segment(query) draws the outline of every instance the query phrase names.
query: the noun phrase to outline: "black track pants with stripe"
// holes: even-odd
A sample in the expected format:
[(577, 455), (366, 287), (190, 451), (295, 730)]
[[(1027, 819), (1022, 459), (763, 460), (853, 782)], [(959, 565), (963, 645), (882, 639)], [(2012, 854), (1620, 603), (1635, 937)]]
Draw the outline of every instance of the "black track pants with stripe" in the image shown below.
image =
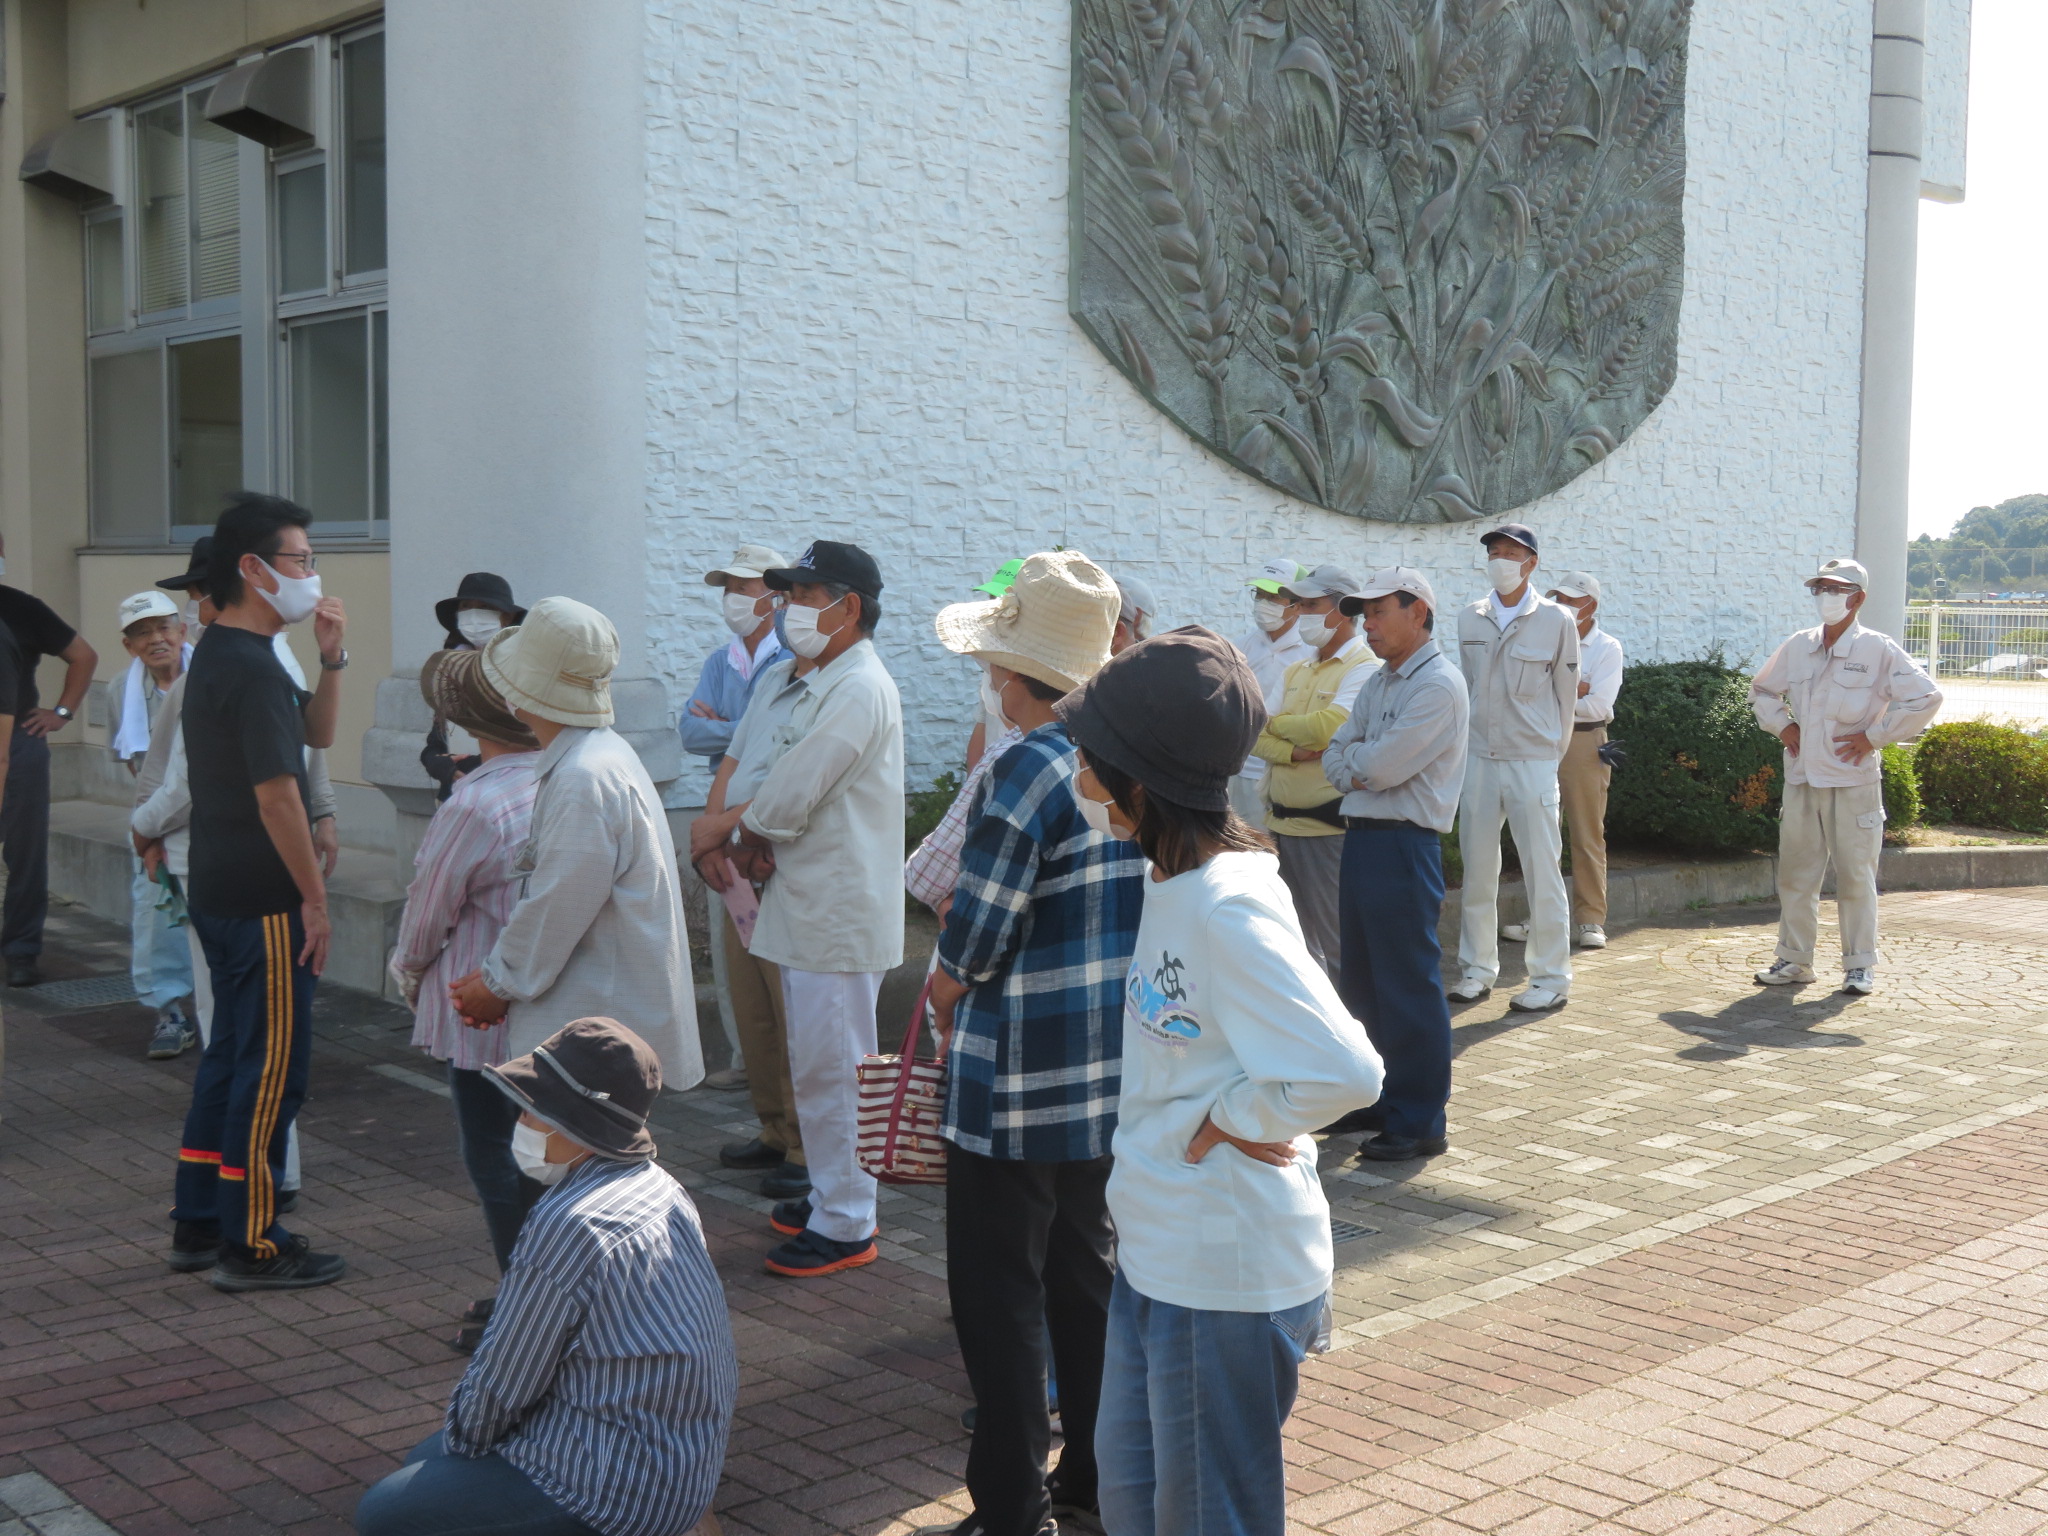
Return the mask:
[(215, 1000), (211, 1040), (200, 1061), (180, 1147), (173, 1217), (177, 1221), (218, 1222), (224, 1243), (259, 1258), (271, 1258), (286, 1235), (276, 1218), (277, 1178), (283, 1163), (287, 1133), (304, 1098), (310, 1057), (310, 1017), (315, 975), (296, 961), (305, 939), (298, 912), (239, 919), (194, 912), (190, 916), (209, 968)]

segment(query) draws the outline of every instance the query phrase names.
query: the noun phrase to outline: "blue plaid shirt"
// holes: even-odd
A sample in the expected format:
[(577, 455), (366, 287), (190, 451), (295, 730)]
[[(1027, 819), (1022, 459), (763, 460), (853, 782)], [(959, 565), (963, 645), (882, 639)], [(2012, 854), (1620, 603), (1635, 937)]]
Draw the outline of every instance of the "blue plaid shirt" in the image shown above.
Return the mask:
[(1123, 985), (1133, 955), (1143, 899), (1144, 862), (1134, 843), (1111, 839), (1089, 829), (1076, 803), (1077, 753), (1060, 724), (1050, 724), (1029, 733), (994, 765), (965, 839), (955, 899), (939, 943), (939, 966), (970, 988), (956, 1010), (943, 1134), (967, 1151), (999, 1159), (1053, 1162), (1096, 1158), (1109, 1153), (1120, 1083)]

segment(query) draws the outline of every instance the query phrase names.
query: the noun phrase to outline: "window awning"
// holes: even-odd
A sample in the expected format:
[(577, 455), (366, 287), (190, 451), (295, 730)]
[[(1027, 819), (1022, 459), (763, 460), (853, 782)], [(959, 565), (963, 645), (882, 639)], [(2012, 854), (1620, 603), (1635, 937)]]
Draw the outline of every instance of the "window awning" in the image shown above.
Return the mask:
[(312, 139), (315, 114), (312, 96), (312, 48), (301, 46), (285, 49), (237, 67), (220, 80), (208, 97), (204, 115), (211, 121), (243, 137), (275, 149)]
[(85, 201), (113, 194), (114, 186), (111, 151), (112, 118), (102, 116), (72, 122), (40, 138), (21, 161), (20, 180), (57, 194)]

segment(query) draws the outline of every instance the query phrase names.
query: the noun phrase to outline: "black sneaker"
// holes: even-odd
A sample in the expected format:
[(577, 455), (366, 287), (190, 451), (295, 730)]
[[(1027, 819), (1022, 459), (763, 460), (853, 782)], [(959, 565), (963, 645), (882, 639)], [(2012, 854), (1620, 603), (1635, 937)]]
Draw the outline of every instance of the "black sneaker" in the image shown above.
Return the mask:
[(785, 1161), (764, 1176), (759, 1187), (762, 1195), (773, 1200), (785, 1202), (807, 1199), (813, 1189), (806, 1166)]
[(770, 1212), (769, 1223), (774, 1231), (788, 1237), (794, 1237), (806, 1230), (812, 1209), (808, 1197), (779, 1204)]
[(1314, 1133), (1326, 1137), (1335, 1137), (1381, 1131), (1384, 1123), (1384, 1109), (1376, 1104), (1352, 1111)]
[(1416, 1139), (1398, 1138), (1384, 1132), (1360, 1143), (1359, 1154), (1362, 1159), (1385, 1162), (1402, 1162), (1432, 1157), (1443, 1153), (1447, 1148), (1447, 1140), (1441, 1137)]
[(220, 1255), (220, 1232), (216, 1222), (184, 1222), (175, 1223), (172, 1247), (167, 1257), (168, 1266), (175, 1272), (190, 1273), (215, 1267)]
[(720, 1165), (729, 1168), (746, 1170), (772, 1168), (784, 1162), (784, 1152), (768, 1146), (757, 1137), (748, 1141), (727, 1144), (721, 1147), (718, 1154)]
[(274, 1203), (274, 1210), (277, 1215), (289, 1214), (297, 1209), (300, 1192), (297, 1188), (278, 1190)]
[(340, 1279), (346, 1271), (346, 1261), (339, 1255), (311, 1253), (307, 1238), (295, 1234), (287, 1238), (274, 1258), (262, 1259), (222, 1249), (218, 1264), (207, 1278), (215, 1288), (227, 1292), (300, 1289), (327, 1285)]
[(7, 960), (6, 973), (6, 986), (23, 988), (37, 986), (42, 980), (36, 959), (32, 957), (11, 957)]
[(813, 1230), (806, 1230), (773, 1250), (764, 1258), (763, 1267), (769, 1273), (792, 1278), (819, 1277), (874, 1263), (878, 1256), (877, 1244), (872, 1237), (860, 1242), (841, 1242), (832, 1240)]

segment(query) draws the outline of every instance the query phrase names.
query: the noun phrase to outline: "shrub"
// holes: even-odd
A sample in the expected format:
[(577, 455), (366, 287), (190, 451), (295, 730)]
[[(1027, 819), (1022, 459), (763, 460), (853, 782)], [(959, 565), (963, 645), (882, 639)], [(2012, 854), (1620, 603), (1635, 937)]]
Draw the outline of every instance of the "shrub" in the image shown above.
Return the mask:
[(926, 789), (909, 791), (906, 795), (905, 844), (906, 857), (935, 829), (958, 794), (963, 781), (960, 774), (952, 770), (941, 773)]
[(1918, 824), (1922, 818), (1923, 802), (1916, 769), (1914, 749), (1909, 746), (1896, 745), (1883, 748), (1881, 758), (1883, 804), (1889, 831), (1899, 832)]
[(1782, 791), (1782, 749), (1777, 740), (1758, 728), (1747, 701), (1750, 677), (1714, 656), (1699, 660), (1641, 664), (1628, 668), (1609, 733), (1627, 752), (1627, 763), (1613, 774), (1607, 826), (1612, 839), (1708, 853), (1745, 852), (1774, 846)]
[(2033, 833), (2048, 832), (2048, 742), (2019, 729), (1980, 721), (1939, 724), (1926, 730), (1914, 755), (1920, 789), (1929, 819)]

